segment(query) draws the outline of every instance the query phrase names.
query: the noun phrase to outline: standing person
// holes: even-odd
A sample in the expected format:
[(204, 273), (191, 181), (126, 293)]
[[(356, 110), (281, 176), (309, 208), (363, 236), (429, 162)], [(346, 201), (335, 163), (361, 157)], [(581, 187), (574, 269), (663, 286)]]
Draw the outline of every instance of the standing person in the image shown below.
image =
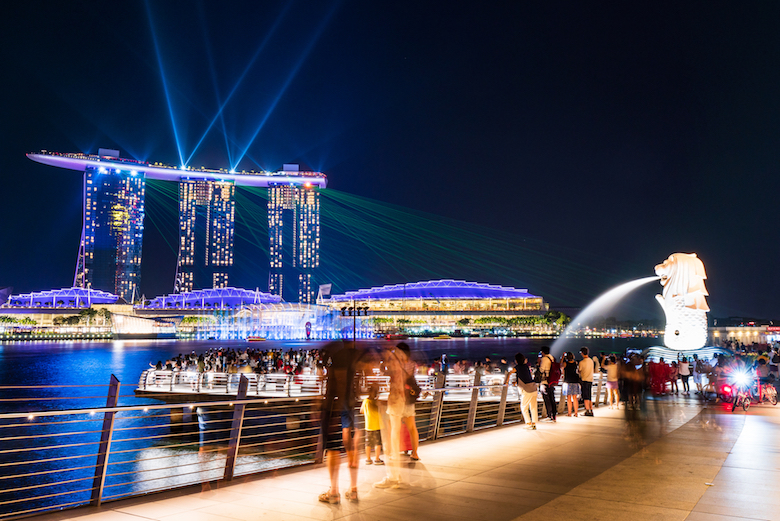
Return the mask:
[(704, 366), (703, 362), (699, 359), (697, 354), (693, 354), (693, 359), (691, 363), (691, 370), (693, 378), (694, 383), (696, 387), (696, 394), (702, 394), (703, 390), (702, 379), (702, 374), (704, 371)]
[(620, 396), (618, 387), (619, 379), (619, 369), (615, 355), (614, 354), (605, 359), (603, 366), (606, 370), (607, 376), (607, 391), (609, 408), (613, 409), (613, 402), (615, 408), (619, 408)]
[(538, 388), (531, 375), (530, 368), (525, 357), (522, 353), (515, 354), (516, 367), (508, 371), (505, 378), (504, 385), (507, 385), (512, 374), (516, 374), (516, 384), (521, 394), (521, 410), (524, 421), (528, 429), (532, 430), (536, 430), (536, 424), (538, 420), (538, 413), (537, 396)]
[(774, 375), (776, 379), (778, 376), (778, 370), (780, 366), (780, 349), (776, 345), (769, 353), (769, 367), (770, 375)]
[(555, 398), (555, 385), (559, 382), (555, 379), (560, 377), (560, 371), (558, 367), (557, 374), (552, 374), (552, 369), (555, 361), (550, 352), (549, 346), (542, 346), (540, 349), (542, 355), (539, 361), (539, 370), (542, 376), (540, 388), (547, 413), (548, 419), (552, 422), (556, 422), (557, 414), (557, 404)]
[(567, 416), (572, 416), (572, 409), (574, 412), (573, 416), (578, 417), (579, 402), (578, 397), (580, 393), (580, 379), (578, 371), (578, 365), (575, 360), (572, 352), (566, 352), (562, 360), (561, 365), (564, 377), (563, 395), (566, 399), (568, 410)]
[(591, 395), (592, 391), (593, 375), (596, 369), (594, 360), (588, 356), (589, 351), (587, 347), (583, 347), (579, 350), (582, 357), (579, 363), (579, 374), (582, 392), (582, 397), (585, 409), (584, 416), (594, 416), (592, 409), (592, 400)]
[(677, 361), (672, 361), (670, 368), (668, 372), (670, 383), (670, 394), (678, 394), (679, 390), (677, 381), (679, 377), (679, 367)]
[[(381, 441), (381, 421), (377, 399), (379, 387), (377, 382), (370, 384), (368, 396), (363, 401), (360, 411), (365, 416), (365, 443), (366, 459), (365, 463), (369, 465), (373, 464), (382, 465), (385, 463), (380, 459)], [(375, 457), (375, 461), (371, 459), (371, 453), (373, 447)]]
[(330, 480), (330, 489), (318, 496), (319, 501), (334, 504), (340, 503), (339, 480), (340, 452), (336, 444), (329, 444), (332, 427), (331, 418), (340, 418), (342, 444), (347, 456), (347, 461), (350, 474), (350, 488), (345, 494), (345, 498), (351, 501), (358, 501), (357, 482), (359, 457), (357, 444), (359, 433), (355, 427), (355, 404), (357, 379), (355, 376), (362, 356), (353, 342), (332, 342), (324, 347), (323, 360), (328, 361), (326, 396), (323, 402), (321, 436), (321, 443), (327, 448), (326, 457)]
[(690, 367), (687, 357), (682, 357), (678, 364), (678, 370), (679, 376), (682, 381), (683, 387), (683, 395), (689, 395), (689, 378), (691, 374)]
[(389, 438), (386, 442), (387, 476), (381, 481), (373, 484), (374, 488), (388, 488), (401, 489), (410, 488), (407, 483), (402, 482), (400, 474), (400, 458), (401, 422), (405, 424), (409, 433), (412, 447), (411, 459), (416, 461), (420, 459), (417, 453), (419, 441), (419, 436), (415, 422), (415, 401), (407, 400), (406, 383), (407, 377), (415, 375), (416, 368), (407, 343), (401, 342), (384, 357), (387, 365), (386, 374), (390, 375), (390, 388), (387, 405), (387, 413), (389, 420)]

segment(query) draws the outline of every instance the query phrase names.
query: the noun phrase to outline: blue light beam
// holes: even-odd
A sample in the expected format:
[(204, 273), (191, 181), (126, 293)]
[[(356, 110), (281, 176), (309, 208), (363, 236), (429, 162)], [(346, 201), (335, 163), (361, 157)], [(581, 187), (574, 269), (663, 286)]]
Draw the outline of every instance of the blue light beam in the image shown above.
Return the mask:
[(278, 94), (269, 107), (261, 121), (245, 147), (239, 155), (235, 163), (231, 165), (231, 169), (235, 170), (248, 151), (286, 91), (312, 50), (314, 46), (321, 36), (333, 15), (337, 9), (338, 4), (334, 4), (333, 8), (330, 11), (325, 17), (312, 38), (303, 52), (300, 58), (288, 75)]
[(180, 165), (184, 165), (183, 155), (176, 124), (166, 76), (164, 70), (161, 54), (152, 18), (151, 9), (149, 5), (149, 1), (145, 0), (145, 5), (156, 54), (160, 74), (162, 81), (171, 122), (175, 140), (180, 161)]
[[(184, 164), (188, 165), (194, 155), (212, 128), (215, 123), (222, 115), (225, 108), (245, 77), (276, 31), (289, 10), (293, 2), (288, 2), (285, 6), (284, 10), (280, 13), (273, 25), (246, 66), (228, 95), (219, 107), (216, 114), (212, 119), (191, 153)], [(212, 75), (213, 73), (213, 65), (212, 67)]]

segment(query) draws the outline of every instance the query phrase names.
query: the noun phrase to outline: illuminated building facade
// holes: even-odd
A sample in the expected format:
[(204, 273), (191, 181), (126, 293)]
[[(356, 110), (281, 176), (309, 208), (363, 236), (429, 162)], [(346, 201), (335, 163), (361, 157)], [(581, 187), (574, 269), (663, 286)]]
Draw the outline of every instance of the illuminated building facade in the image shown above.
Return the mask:
[(224, 288), (228, 286), (229, 278), (229, 270), (233, 263), (234, 226), (235, 218), (235, 183), (228, 181), (220, 181), (181, 179), (179, 183), (179, 246), (176, 288), (176, 292), (187, 292), (202, 288)]
[[(319, 192), (315, 186), (308, 183), (302, 185), (278, 184), (269, 186), (268, 218), (269, 226), (269, 293), (285, 297), (287, 301), (296, 300), (302, 303), (313, 303), (316, 297), (314, 275), (319, 263), (320, 224), (319, 213)], [(285, 165), (285, 171), (290, 171), (298, 165)]]
[(84, 225), (74, 281), (74, 287), (99, 289), (117, 294), (129, 302), (139, 298), (144, 209), (145, 179), (179, 182), (179, 257), (173, 290), (181, 292), (202, 288), (228, 288), (233, 258), (236, 186), (267, 187), (269, 191), (270, 292), (281, 296), (286, 283), (295, 287), (294, 291), (284, 292), (288, 299), (306, 303), (314, 301), (313, 272), (319, 265), (319, 189), (327, 186), (327, 177), (319, 172), (299, 171), (297, 165), (287, 165), (279, 172), (237, 172), (220, 169), (180, 167), (121, 158), (116, 150), (101, 149), (96, 156), (79, 153), (65, 154), (44, 151), (26, 154), (32, 161), (56, 167), (84, 172)]
[(507, 324), (522, 322), (521, 318), (543, 316), (550, 308), (541, 296), (530, 294), (528, 290), (482, 283), (451, 280), (435, 280), (362, 289), (332, 296), (325, 304), (342, 312), (357, 308), (363, 321), (372, 322), (377, 329), (404, 330), (415, 332), (430, 330), (452, 332), (473, 327), (479, 329), (501, 327)]
[(84, 209), (82, 234), (74, 286), (111, 292), (130, 302), (139, 297), (138, 290), (140, 284), (143, 228), (145, 180), (136, 170), (90, 166), (84, 172)]

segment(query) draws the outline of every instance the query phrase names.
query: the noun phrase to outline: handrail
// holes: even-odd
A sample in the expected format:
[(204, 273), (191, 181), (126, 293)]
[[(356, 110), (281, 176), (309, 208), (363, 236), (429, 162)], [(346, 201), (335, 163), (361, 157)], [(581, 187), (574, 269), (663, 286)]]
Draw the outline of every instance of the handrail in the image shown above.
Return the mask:
[[(124, 405), (109, 401), (106, 406), (97, 407), (0, 413), (0, 519), (24, 514), (91, 504), (214, 480), (230, 481), (234, 477), (285, 467), (312, 463), (321, 459), (322, 446), (317, 443), (320, 428), (319, 411), (324, 385), (315, 375), (305, 375), (316, 392), (302, 393), (292, 385), (281, 395), (254, 395), (258, 376), (293, 382), (301, 375), (250, 375), (234, 374), (225, 380), (243, 384), (247, 397), (225, 395), (225, 386), (209, 400), (205, 393), (173, 393), (178, 398), (190, 395), (197, 400), (172, 403)], [(473, 375), (417, 375), (425, 396), (416, 403), (418, 431), (423, 441), (522, 421), (519, 409), (519, 395), (511, 385), (503, 385), (504, 374), (489, 373), (475, 383)], [(380, 374), (362, 377), (362, 384), (378, 382), (385, 391), (388, 379)], [(598, 403), (604, 376), (597, 375), (598, 392), (594, 384), (594, 403)], [(94, 479), (92, 488), (75, 488), (73, 484)], [(143, 395), (158, 397), (172, 396), (170, 392)], [(108, 387), (118, 393), (119, 383)], [(359, 427), (363, 416), (357, 415)]]

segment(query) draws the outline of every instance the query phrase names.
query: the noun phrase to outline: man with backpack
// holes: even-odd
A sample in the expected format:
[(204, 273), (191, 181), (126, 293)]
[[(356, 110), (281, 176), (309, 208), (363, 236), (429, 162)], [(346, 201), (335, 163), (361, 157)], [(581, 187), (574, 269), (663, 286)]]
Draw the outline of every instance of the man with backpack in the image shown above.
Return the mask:
[(547, 414), (547, 419), (552, 422), (556, 422), (557, 416), (557, 406), (555, 396), (555, 385), (557, 385), (560, 379), (560, 365), (550, 353), (550, 348), (543, 345), (540, 349), (542, 355), (539, 361), (539, 369), (541, 376), (540, 392), (542, 393), (544, 403)]

